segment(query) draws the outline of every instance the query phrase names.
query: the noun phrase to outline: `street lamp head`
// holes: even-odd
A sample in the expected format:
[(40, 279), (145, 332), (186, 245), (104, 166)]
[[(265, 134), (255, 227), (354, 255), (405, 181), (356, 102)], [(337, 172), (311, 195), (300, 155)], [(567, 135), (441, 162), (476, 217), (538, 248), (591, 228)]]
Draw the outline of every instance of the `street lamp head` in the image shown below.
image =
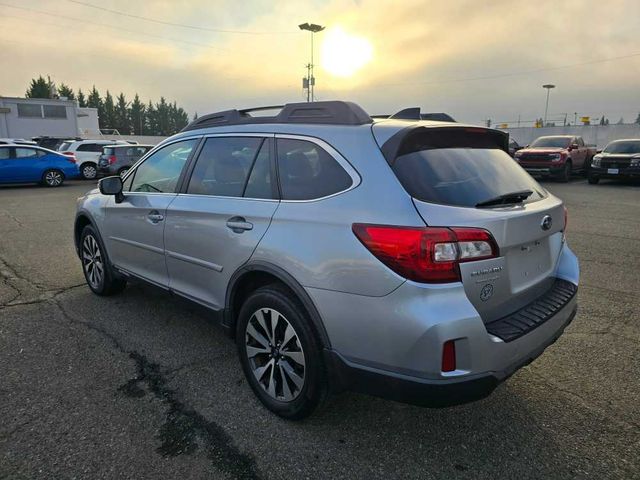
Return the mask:
[(543, 88), (548, 89), (552, 89), (556, 87), (554, 84), (546, 84), (542, 86)]
[(319, 32), (325, 29), (325, 27), (320, 25), (307, 23), (299, 24), (299, 28), (302, 30), (306, 30), (315, 33)]

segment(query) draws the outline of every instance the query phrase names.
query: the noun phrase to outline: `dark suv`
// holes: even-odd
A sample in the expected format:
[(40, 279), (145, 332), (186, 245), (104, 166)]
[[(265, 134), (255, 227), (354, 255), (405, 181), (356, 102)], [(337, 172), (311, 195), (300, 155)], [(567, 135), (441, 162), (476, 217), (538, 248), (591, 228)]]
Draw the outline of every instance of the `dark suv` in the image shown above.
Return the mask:
[(154, 147), (151, 145), (112, 145), (104, 147), (98, 163), (99, 173), (105, 175), (124, 175), (132, 165)]

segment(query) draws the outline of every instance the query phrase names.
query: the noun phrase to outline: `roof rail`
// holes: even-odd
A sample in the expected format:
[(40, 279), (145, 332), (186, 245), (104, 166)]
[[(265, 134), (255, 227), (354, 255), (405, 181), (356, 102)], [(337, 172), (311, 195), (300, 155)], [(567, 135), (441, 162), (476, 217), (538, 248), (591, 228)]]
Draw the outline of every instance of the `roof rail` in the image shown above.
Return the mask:
[(449, 122), (457, 122), (451, 116), (445, 113), (421, 113), (420, 107), (409, 107), (411, 108), (406, 108), (392, 115), (372, 115), (372, 118), (381, 118), (407, 120), (425, 120)]
[[(222, 126), (248, 124), (280, 123), (297, 124), (359, 125), (372, 123), (372, 118), (356, 103), (342, 101), (324, 101), (320, 102), (291, 103), (283, 105), (260, 107), (240, 110), (234, 109), (205, 115), (196, 119), (180, 131), (184, 132), (197, 129)], [(276, 116), (252, 116), (250, 112), (281, 109)]]

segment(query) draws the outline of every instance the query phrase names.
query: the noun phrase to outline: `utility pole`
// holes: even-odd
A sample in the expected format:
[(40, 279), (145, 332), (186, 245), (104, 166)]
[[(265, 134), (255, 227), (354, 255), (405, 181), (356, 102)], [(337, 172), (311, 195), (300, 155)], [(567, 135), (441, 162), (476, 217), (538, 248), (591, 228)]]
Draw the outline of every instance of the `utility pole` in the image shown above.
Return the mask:
[(544, 84), (546, 85), (541, 86), (547, 90), (545, 111), (543, 127), (546, 127), (547, 122), (547, 118), (549, 99), (549, 94), (551, 89), (555, 88), (555, 85), (551, 84)]
[(311, 32), (311, 53), (310, 57), (311, 61), (307, 65), (307, 77), (303, 81), (303, 86), (307, 91), (307, 102), (315, 100), (314, 93), (315, 82), (314, 71), (314, 34), (319, 32), (325, 29), (325, 27), (317, 24), (304, 23), (299, 25), (299, 29)]

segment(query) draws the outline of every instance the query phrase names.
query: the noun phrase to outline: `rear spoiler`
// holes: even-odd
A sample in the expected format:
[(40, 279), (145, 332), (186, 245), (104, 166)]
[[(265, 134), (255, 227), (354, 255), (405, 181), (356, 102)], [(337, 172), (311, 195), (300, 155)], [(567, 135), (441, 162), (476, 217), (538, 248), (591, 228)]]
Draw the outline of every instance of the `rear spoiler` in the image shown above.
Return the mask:
[(508, 153), (509, 134), (498, 130), (483, 127), (467, 126), (454, 126), (448, 125), (442, 127), (410, 126), (401, 130), (391, 137), (381, 146), (381, 150), (389, 165), (393, 165), (396, 159), (400, 156), (426, 149), (445, 148), (498, 148)]

